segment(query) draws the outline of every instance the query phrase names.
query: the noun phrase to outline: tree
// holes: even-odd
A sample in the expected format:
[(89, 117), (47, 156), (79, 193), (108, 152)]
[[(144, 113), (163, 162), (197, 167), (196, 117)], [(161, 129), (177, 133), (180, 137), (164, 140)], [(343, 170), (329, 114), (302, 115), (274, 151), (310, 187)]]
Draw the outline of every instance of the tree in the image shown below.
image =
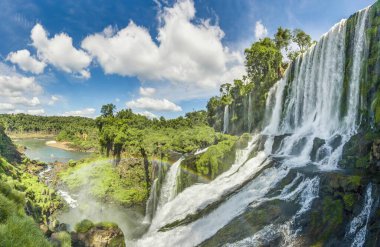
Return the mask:
[(106, 104), (101, 107), (101, 113), (103, 117), (113, 117), (114, 115), (114, 111), (116, 110), (116, 106), (113, 104)]
[(279, 27), (276, 34), (275, 33), (274, 42), (275, 42), (278, 49), (280, 50), (284, 48), (287, 52), (288, 51), (290, 43), (292, 40), (292, 35), (290, 30), (288, 29), (284, 29), (281, 27)]
[(300, 50), (301, 53), (305, 52), (313, 43), (311, 39), (311, 36), (305, 33), (303, 30), (299, 29), (295, 29), (293, 32), (293, 42), (294, 42), (299, 46)]
[(260, 88), (262, 84), (270, 83), (272, 87), (273, 82), (278, 80), (281, 77), (280, 70), (282, 63), (282, 55), (280, 51), (272, 40), (268, 38), (264, 38), (264, 39), (254, 43), (251, 47), (245, 50), (245, 63), (248, 75), (248, 79), (256, 85), (256, 88)]

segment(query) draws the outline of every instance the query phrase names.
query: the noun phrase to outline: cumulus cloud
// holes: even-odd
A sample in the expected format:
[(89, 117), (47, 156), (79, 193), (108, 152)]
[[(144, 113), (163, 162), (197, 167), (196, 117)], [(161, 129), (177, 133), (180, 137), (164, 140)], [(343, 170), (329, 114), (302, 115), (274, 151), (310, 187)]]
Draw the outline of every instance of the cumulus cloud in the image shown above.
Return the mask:
[(44, 62), (39, 61), (33, 57), (31, 55), (29, 51), (25, 49), (14, 52), (12, 52), (7, 56), (6, 60), (18, 65), (22, 70), (36, 74), (42, 74), (46, 65)]
[(52, 97), (51, 95), (50, 101), (49, 99), (48, 105), (54, 105), (58, 100), (59, 102), (59, 97), (53, 95)]
[(156, 99), (145, 97), (143, 97), (136, 100), (133, 100), (126, 103), (126, 106), (130, 108), (137, 109), (141, 109), (149, 111), (158, 111), (173, 112), (177, 112), (182, 111), (182, 108), (174, 103), (166, 99)]
[(92, 59), (84, 50), (76, 49), (73, 45), (72, 38), (65, 33), (56, 34), (53, 38), (49, 38), (47, 32), (41, 24), (36, 24), (33, 28), (31, 32), (31, 37), (33, 46), (37, 49), (37, 53), (39, 58), (45, 62), (51, 64), (57, 68), (68, 73), (75, 73), (85, 78), (89, 78), (90, 74), (86, 68), (90, 65)]
[(97, 111), (93, 108), (85, 108), (85, 109), (70, 111), (64, 113), (63, 115), (66, 116), (76, 116), (89, 117), (93, 117), (95, 112)]
[(255, 27), (255, 36), (256, 40), (262, 39), (263, 38), (267, 36), (268, 32), (267, 28), (263, 25), (261, 20), (259, 21), (257, 21)]
[(85, 38), (81, 44), (82, 48), (88, 51), (98, 62), (107, 74), (118, 74), (124, 76), (136, 76), (143, 81), (168, 81), (175, 85), (192, 85), (210, 93), (210, 89), (215, 89), (228, 78), (232, 71), (239, 71), (238, 78), (244, 71), (243, 60), (240, 53), (232, 52), (222, 44), (223, 32), (219, 26), (210, 24), (210, 20), (200, 20), (195, 17), (196, 11), (192, 0), (180, 0), (171, 8), (165, 8), (159, 12), (160, 26), (158, 30), (157, 45), (146, 28), (136, 25), (132, 20), (128, 26), (118, 31), (111, 27), (107, 27), (102, 33), (96, 33)]
[(31, 115), (43, 115), (45, 114), (45, 110), (43, 109), (29, 109), (31, 110), (27, 110), (27, 113)]
[(143, 116), (145, 116), (150, 119), (158, 118), (159, 117), (151, 112), (147, 111), (142, 111), (144, 112), (136, 113)]
[(140, 95), (145, 96), (151, 96), (157, 91), (155, 90), (157, 89), (148, 87), (146, 88), (140, 87), (139, 91)]
[(1, 75), (0, 73), (0, 96), (9, 97), (24, 96), (22, 95), (33, 93), (38, 94), (36, 93), (40, 93), (43, 91), (41, 86), (37, 83), (34, 77), (25, 77), (18, 75), (10, 75), (12, 76), (5, 75)]
[(37, 106), (41, 104), (41, 103), (38, 97), (34, 97), (30, 99), (27, 98), (22, 96), (17, 96), (19, 97), (13, 97), (9, 98), (9, 102), (13, 103), (14, 104), (22, 105), (27, 106)]

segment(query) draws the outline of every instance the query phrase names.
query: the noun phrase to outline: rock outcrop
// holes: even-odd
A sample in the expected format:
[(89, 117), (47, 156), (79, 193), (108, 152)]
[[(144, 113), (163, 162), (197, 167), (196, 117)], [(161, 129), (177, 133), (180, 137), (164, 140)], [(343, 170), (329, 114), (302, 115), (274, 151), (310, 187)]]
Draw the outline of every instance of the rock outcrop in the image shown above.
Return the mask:
[(84, 220), (75, 226), (76, 232), (72, 232), (71, 237), (73, 246), (80, 247), (125, 247), (124, 235), (120, 228), (116, 224), (112, 223), (106, 222), (95, 224), (88, 220)]

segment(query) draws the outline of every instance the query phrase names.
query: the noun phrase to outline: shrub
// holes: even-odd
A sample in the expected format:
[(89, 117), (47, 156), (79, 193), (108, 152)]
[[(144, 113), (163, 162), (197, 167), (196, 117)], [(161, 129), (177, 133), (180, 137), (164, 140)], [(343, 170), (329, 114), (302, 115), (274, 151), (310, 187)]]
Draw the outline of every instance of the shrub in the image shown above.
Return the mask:
[(36, 246), (41, 247), (49, 247), (50, 245), (47, 240), (31, 218), (29, 217), (23, 217), (12, 215), (8, 219), (4, 225), (0, 225), (0, 246), (5, 247), (21, 246), (30, 247), (34, 247)]
[(85, 233), (89, 231), (93, 226), (94, 228), (94, 223), (91, 221), (86, 219), (84, 220), (83, 220), (75, 225), (75, 231), (79, 233)]

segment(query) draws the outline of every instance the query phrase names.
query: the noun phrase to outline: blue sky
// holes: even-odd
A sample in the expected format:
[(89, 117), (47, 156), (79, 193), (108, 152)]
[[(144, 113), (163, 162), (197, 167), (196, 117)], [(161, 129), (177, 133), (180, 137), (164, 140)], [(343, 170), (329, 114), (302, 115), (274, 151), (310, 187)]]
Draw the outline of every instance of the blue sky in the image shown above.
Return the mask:
[(53, 115), (79, 115), (93, 117), (98, 115), (101, 104), (114, 103), (118, 109), (130, 107), (135, 111), (143, 114), (161, 116), (172, 118), (193, 110), (204, 109), (209, 97), (217, 94), (220, 83), (228, 82), (244, 73), (242, 50), (258, 38), (267, 35), (271, 36), (279, 26), (290, 28), (300, 28), (310, 34), (316, 40), (337, 22), (355, 12), (375, 2), (374, 0), (336, 0), (332, 1), (310, 0), (183, 0), (179, 1), (167, 0), (121, 0), (107, 1), (93, 0), (79, 1), (71, 0), (58, 2), (51, 0), (39, 1), (4, 0), (0, 1), (0, 35), (1, 39), (0, 54), (0, 112), (24, 112), (32, 114)]

